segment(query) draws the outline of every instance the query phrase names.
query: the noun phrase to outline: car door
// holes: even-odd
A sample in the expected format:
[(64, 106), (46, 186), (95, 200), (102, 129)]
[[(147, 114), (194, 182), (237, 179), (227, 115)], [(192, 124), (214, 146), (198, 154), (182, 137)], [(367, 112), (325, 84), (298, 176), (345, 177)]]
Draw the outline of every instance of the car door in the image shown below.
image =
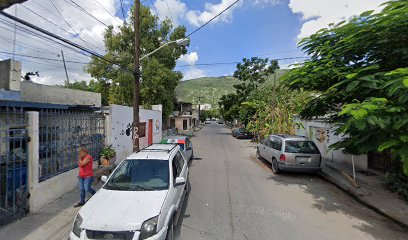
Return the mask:
[(273, 137), (272, 149), (271, 153), (272, 153), (271, 159), (275, 158), (275, 159), (279, 160), (280, 158), (281, 151), (282, 145), (282, 139), (277, 137)]
[(192, 153), (193, 153), (191, 140), (188, 138), (186, 138), (185, 143), (185, 155), (187, 159), (187, 160), (191, 159)]
[[(186, 161), (180, 151), (178, 151), (175, 156), (174, 159), (174, 161), (176, 165), (176, 174), (177, 174), (174, 179), (174, 182), (177, 177), (184, 177), (187, 181), (186, 177), (187, 171), (186, 165)], [(176, 186), (175, 185), (176, 197), (176, 207), (179, 208), (180, 206), (180, 204), (183, 198), (184, 189), (185, 187), (185, 183), (184, 185)]]
[(265, 159), (270, 162), (272, 162), (272, 153), (273, 147), (272, 149), (273, 144), (273, 140), (272, 137), (269, 137), (267, 143), (266, 141), (265, 154)]
[(269, 138), (270, 137), (267, 137), (263, 139), (260, 143), (258, 147), (259, 153), (259, 154), (262, 158), (266, 159), (267, 155), (266, 157), (266, 144)]

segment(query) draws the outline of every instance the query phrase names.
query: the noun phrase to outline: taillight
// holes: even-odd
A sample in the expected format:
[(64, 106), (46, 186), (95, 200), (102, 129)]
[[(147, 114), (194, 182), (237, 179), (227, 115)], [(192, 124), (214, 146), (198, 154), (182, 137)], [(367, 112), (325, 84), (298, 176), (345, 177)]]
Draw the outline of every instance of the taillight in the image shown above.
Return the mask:
[(280, 161), (286, 161), (286, 157), (285, 154), (281, 154), (280, 157)]

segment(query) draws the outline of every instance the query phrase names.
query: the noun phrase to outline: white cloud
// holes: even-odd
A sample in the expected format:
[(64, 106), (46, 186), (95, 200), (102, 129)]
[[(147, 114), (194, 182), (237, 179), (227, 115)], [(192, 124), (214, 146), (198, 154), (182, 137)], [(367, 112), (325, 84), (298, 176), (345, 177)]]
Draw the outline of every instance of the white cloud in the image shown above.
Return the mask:
[(199, 59), (198, 54), (197, 52), (191, 52), (191, 53), (183, 55), (178, 59), (181, 62), (183, 62), (189, 65), (194, 65), (198, 60)]
[(205, 71), (196, 67), (192, 66), (183, 73), (183, 81), (193, 79), (205, 77), (207, 76)]
[(263, 5), (261, 6), (270, 5), (276, 5), (281, 3), (283, 1), (279, 0), (254, 0), (253, 4), (256, 5)]
[[(27, 21), (76, 43), (102, 54), (106, 53), (103, 41), (103, 35), (106, 27), (102, 24), (72, 5), (63, 0), (53, 0), (59, 11), (69, 24), (66, 24), (49, 0), (37, 0), (35, 1), (28, 1), (20, 5), (16, 5), (6, 10), (10, 14), (14, 15), (15, 11), (15, 6), (17, 6), (17, 17)], [(27, 33), (17, 28), (16, 43), (16, 54), (21, 54), (33, 56), (41, 58), (48, 58), (62, 60), (60, 51), (63, 50), (67, 62), (68, 72), (71, 81), (78, 80), (90, 80), (89, 74), (85, 73), (83, 69), (85, 64), (72, 63), (71, 61), (85, 63), (89, 62), (90, 58), (80, 54), (78, 50), (74, 50), (46, 40), (36, 37), (36, 34)], [(28, 71), (40, 71), (40, 77), (33, 77), (33, 81), (48, 84), (62, 84), (66, 79), (62, 61), (50, 61), (42, 59), (30, 58), (16, 55), (16, 60), (22, 61), (23, 74)], [(94, 1), (76, 1), (77, 4), (94, 16), (107, 25), (112, 25), (116, 28), (123, 24), (123, 20), (114, 15), (119, 9), (113, 0), (98, 0), (102, 7)], [(1, 17), (2, 21), (0, 24), (0, 51), (7, 52), (12, 52), (13, 48), (13, 24), (9, 25), (4, 23), (7, 18)], [(0, 54), (4, 58), (12, 58), (9, 54)], [(36, 13), (47, 20), (42, 19), (32, 12)], [(79, 39), (78, 34), (83, 40)]]
[(365, 11), (370, 10), (380, 10), (379, 5), (389, 0), (335, 0), (337, 1), (329, 0), (290, 0), (289, 6), (293, 13), (298, 13), (302, 15), (302, 20), (306, 20), (305, 21), (298, 36), (299, 39), (309, 36), (322, 28), (327, 27), (331, 23), (336, 23), (345, 20), (349, 20), (353, 16), (360, 14)]
[(158, 17), (162, 20), (168, 18), (175, 22), (174, 23), (175, 25), (179, 25), (179, 23), (180, 19), (184, 18), (185, 15), (187, 11), (187, 8), (185, 3), (179, 0), (157, 0), (154, 4), (154, 6), (157, 11)]
[[(193, 10), (189, 10), (186, 15), (186, 18), (191, 25), (195, 26), (199, 26), (205, 23), (215, 16), (221, 12), (236, 1), (237, 0), (221, 0), (221, 2), (217, 4), (207, 3), (205, 5), (205, 10), (203, 11)], [(233, 10), (243, 5), (243, 1), (240, 1), (213, 21), (214, 22), (230, 22), (232, 19)]]

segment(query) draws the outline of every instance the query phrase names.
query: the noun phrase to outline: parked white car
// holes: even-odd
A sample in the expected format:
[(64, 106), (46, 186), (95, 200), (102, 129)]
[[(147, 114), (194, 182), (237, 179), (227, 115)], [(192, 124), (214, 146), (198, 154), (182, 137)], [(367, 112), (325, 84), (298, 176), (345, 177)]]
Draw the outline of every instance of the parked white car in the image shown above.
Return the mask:
[(187, 162), (178, 145), (168, 144), (154, 144), (149, 147), (131, 155), (116, 168), (109, 178), (103, 175), (102, 180), (106, 182), (101, 189), (83, 206), (75, 218), (70, 236), (70, 240), (89, 239), (161, 240), (174, 239), (174, 227), (177, 223), (185, 197), (190, 189), (188, 178), (189, 171)]

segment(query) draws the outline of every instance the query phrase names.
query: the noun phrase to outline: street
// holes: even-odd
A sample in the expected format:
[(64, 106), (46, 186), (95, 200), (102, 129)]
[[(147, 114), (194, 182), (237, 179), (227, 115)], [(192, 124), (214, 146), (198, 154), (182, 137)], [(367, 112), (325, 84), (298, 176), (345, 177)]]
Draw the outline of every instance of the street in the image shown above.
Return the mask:
[(345, 193), (314, 175), (289, 174), (273, 175), (270, 166), (255, 158), (254, 144), (247, 140), (238, 140), (232, 137), (229, 129), (222, 125), (213, 123), (205, 126), (193, 139), (196, 160), (193, 161), (190, 170), (190, 178), (192, 189), (184, 210), (184, 216), (181, 223), (180, 233), (180, 239), (184, 240), (193, 239), (277, 239), (388, 239), (408, 239), (408, 235), (401, 228), (374, 212), (362, 206)]

